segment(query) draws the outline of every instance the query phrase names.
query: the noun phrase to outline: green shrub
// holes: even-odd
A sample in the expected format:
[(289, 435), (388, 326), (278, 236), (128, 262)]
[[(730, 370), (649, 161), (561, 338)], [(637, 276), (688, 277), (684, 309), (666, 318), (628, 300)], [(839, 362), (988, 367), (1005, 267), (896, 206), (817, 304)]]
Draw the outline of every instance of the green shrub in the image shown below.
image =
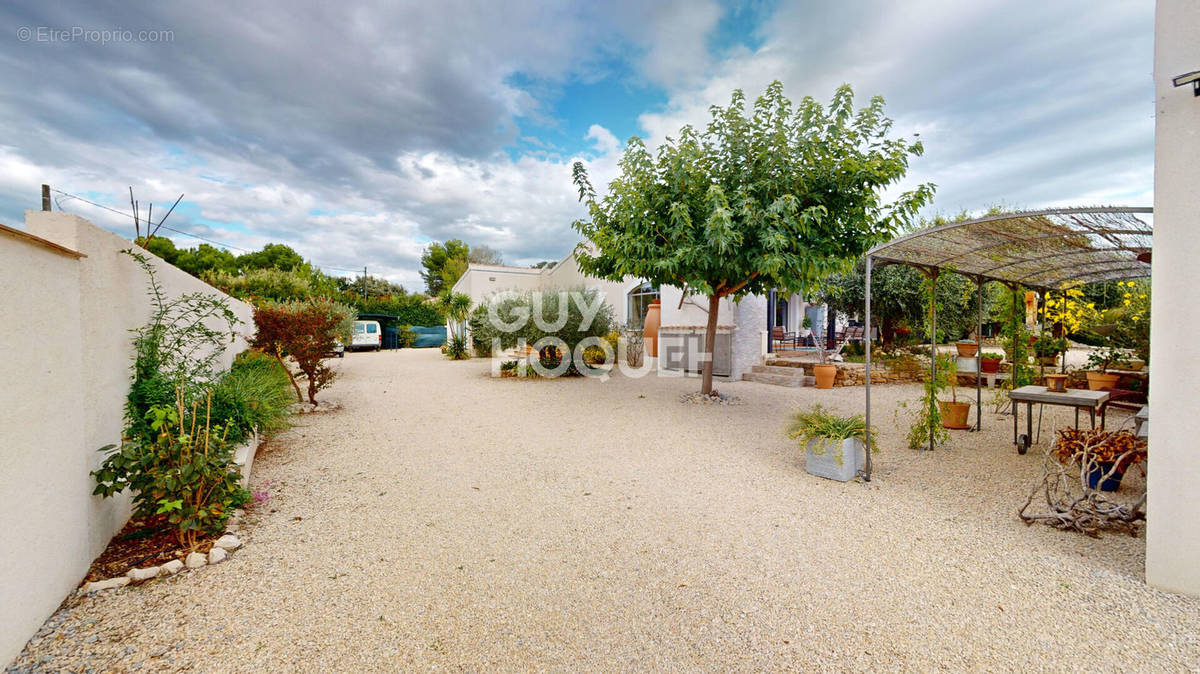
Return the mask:
[(269, 435), (287, 426), (288, 407), (295, 401), (290, 379), (280, 363), (272, 357), (255, 350), (249, 350), (239, 354), (231, 369), (218, 379), (212, 391), (212, 418), (225, 425), (227, 440), (234, 444), (241, 443), (254, 431)]
[(471, 358), (466, 337), (462, 335), (455, 335), (446, 343), (446, 355), (452, 359), (457, 360), (463, 360)]
[[(470, 324), (473, 344), (479, 354), (491, 355), (494, 340), (498, 338), (502, 349), (516, 348), (522, 339), (531, 347), (543, 338), (552, 337), (562, 340), (569, 353), (558, 354), (563, 358), (572, 358), (576, 347), (584, 340), (591, 337), (607, 339), (615, 326), (614, 312), (610, 305), (604, 302), (586, 326), (581, 301), (588, 306), (595, 306), (600, 297), (598, 289), (578, 287), (570, 289), (553, 289), (536, 293), (529, 291), (523, 293), (513, 292), (499, 294), (478, 306), (470, 316)], [(548, 327), (539, 326), (533, 318), (539, 311)], [(510, 328), (495, 325), (491, 319), (492, 314)], [(567, 375), (578, 374), (573, 361)], [(561, 318), (563, 326), (555, 328)]]
[(124, 251), (140, 266), (147, 276), (147, 293), (155, 307), (149, 322), (134, 332), (135, 355), (131, 385), (125, 406), (125, 436), (141, 442), (151, 442), (156, 435), (150, 428), (146, 416), (151, 408), (175, 405), (178, 385), (184, 384), (183, 396), (185, 405), (204, 398), (216, 375), (217, 359), (235, 338), (233, 327), (240, 323), (223, 298), (206, 293), (188, 293), (169, 299), (157, 280), (156, 271), (149, 258), (131, 249)]
[(93, 493), (107, 497), (126, 490), (133, 490), (134, 516), (148, 518), (162, 515), (174, 529), (181, 545), (194, 548), (199, 536), (220, 533), (233, 510), (245, 504), (250, 494), (240, 486), (240, 474), (231, 470), (234, 445), (228, 440), (224, 426), (211, 424), (211, 408), (195, 400), (190, 406), (185, 403), (187, 382), (177, 385), (175, 406), (154, 406), (147, 412), (146, 421), (153, 435), (151, 440), (126, 440), (120, 447), (109, 445), (100, 450), (108, 453), (100, 468), (92, 474), (98, 483)]
[(397, 296), (393, 295), (363, 298), (351, 293), (346, 293), (344, 299), (346, 303), (350, 304), (360, 313), (382, 314), (396, 316), (397, 324), (427, 326), (435, 326), (444, 324), (444, 318), (437, 305), (424, 295), (417, 294)]
[(856, 341), (847, 341), (844, 345), (841, 353), (845, 356), (849, 357), (860, 356), (865, 356), (865, 343)]
[(810, 441), (817, 440), (812, 449), (814, 454), (823, 454), (831, 447), (839, 464), (841, 463), (841, 440), (856, 438), (868, 444), (872, 452), (878, 452), (878, 447), (873, 433), (868, 437), (866, 423), (864, 415), (838, 416), (827, 411), (819, 404), (808, 410), (802, 410), (794, 413), (787, 429), (788, 438), (798, 439), (802, 449), (806, 449)]

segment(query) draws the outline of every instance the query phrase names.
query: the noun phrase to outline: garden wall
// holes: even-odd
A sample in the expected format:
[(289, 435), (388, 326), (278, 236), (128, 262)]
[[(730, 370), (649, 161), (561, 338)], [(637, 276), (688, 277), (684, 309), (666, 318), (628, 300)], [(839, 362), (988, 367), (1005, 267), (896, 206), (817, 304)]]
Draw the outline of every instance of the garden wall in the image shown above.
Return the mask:
[[(924, 381), (925, 370), (921, 369), (905, 370), (893, 370), (873, 364), (872, 369), (872, 384), (899, 383), (915, 383)], [(865, 365), (858, 363), (837, 363), (837, 372), (834, 383), (834, 387), (851, 386), (865, 386)], [(814, 376), (813, 367), (815, 362), (780, 359), (770, 361), (770, 365), (793, 367), (803, 369), (806, 376)]]
[[(130, 242), (71, 214), (30, 211), (26, 215), (26, 232), (0, 226), (0, 383), (0, 504), (0, 527), (5, 541), (0, 550), (0, 662), (11, 661), (42, 622), (80, 582), (91, 562), (129, 518), (129, 496), (106, 499), (90, 495), (95, 485), (89, 473), (100, 465), (99, 447), (120, 442), (133, 353), (131, 333), (151, 316), (151, 303), (146, 294), (146, 276), (134, 259), (120, 252), (131, 247)], [(159, 280), (169, 297), (190, 292), (218, 293), (214, 288), (146, 253), (156, 264)], [(253, 329), (251, 306), (230, 297), (229, 305), (244, 323), (240, 328), (247, 336)], [(221, 367), (228, 367), (245, 342), (239, 338), (222, 356)]]

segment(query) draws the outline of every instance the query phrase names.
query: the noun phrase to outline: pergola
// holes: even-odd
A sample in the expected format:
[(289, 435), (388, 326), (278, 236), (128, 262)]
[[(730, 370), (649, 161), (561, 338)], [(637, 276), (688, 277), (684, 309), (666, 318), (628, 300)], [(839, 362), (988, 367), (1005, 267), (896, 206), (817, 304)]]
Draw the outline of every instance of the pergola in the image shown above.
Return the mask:
[[(1015, 297), (1021, 287), (1044, 293), (1096, 282), (1149, 277), (1152, 227), (1137, 215), (1153, 213), (1150, 207), (1102, 207), (1054, 209), (995, 215), (943, 225), (909, 234), (873, 248), (866, 253), (865, 290), (865, 339), (866, 427), (870, 433), (871, 343), (871, 276), (873, 267), (899, 263), (917, 268), (934, 282), (942, 271), (954, 272), (976, 281), (978, 292), (978, 334), (982, 334), (983, 312), (983, 285), (990, 280), (1009, 286)], [(936, 377), (936, 306), (930, 306), (931, 377)], [(976, 431), (981, 429), (982, 407), (981, 374), (976, 354)], [(870, 481), (871, 457), (867, 450), (864, 477)], [(933, 449), (933, 431), (931, 427), (929, 449)]]

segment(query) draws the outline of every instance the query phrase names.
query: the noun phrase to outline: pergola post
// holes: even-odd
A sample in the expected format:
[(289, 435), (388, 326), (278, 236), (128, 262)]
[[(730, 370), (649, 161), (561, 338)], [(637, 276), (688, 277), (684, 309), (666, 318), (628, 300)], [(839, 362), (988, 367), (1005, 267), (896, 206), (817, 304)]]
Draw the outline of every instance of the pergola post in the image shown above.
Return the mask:
[(978, 315), (976, 336), (978, 344), (976, 359), (976, 368), (977, 408), (977, 417), (975, 431), (981, 431), (982, 407), (982, 354), (983, 356), (982, 343), (983, 303), (983, 288), (985, 281), (980, 277), (976, 277), (978, 296)]
[(871, 386), (871, 363), (872, 341), (871, 298), (872, 257), (868, 255), (865, 262), (865, 338), (866, 342), (865, 353), (865, 396), (866, 400), (865, 429), (865, 450), (864, 480), (870, 482), (872, 468), (871, 445), (871, 404), (870, 400)]
[[(930, 381), (931, 389), (936, 390), (937, 362), (937, 340), (936, 283), (941, 269), (933, 268), (926, 271), (930, 281), (930, 303), (929, 307), (930, 317), (930, 344), (931, 348)], [(929, 451), (934, 451), (935, 423), (935, 407), (937, 403), (936, 397), (931, 397), (930, 404), (929, 427)]]

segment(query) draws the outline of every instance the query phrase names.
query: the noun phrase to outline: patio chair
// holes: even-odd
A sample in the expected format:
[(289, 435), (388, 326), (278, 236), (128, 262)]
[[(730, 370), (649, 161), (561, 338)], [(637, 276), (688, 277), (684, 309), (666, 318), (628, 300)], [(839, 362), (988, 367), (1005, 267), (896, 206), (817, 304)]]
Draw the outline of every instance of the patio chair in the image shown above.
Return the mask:
[(772, 335), (773, 340), (777, 346), (781, 346), (784, 344), (790, 343), (794, 350), (797, 346), (797, 337), (795, 332), (785, 332), (784, 328), (780, 326), (776, 326), (773, 330)]
[(1109, 391), (1109, 399), (1099, 407), (1099, 412), (1101, 421), (1100, 428), (1105, 429), (1107, 411), (1110, 407), (1130, 411), (1131, 414), (1135, 414), (1148, 403), (1148, 397), (1146, 391), (1135, 391), (1123, 389), (1105, 387), (1101, 390)]

